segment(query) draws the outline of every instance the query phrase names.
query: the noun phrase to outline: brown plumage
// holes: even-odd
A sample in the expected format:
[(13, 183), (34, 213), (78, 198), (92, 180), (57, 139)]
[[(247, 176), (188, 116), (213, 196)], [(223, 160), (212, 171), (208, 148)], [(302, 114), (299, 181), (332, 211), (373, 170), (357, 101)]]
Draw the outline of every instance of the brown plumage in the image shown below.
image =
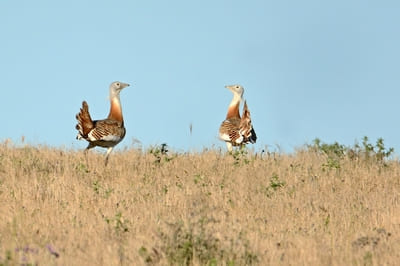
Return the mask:
[(240, 126), (239, 126), (241, 133), (244, 137), (244, 141), (243, 142), (247, 144), (248, 143), (256, 143), (257, 137), (254, 128), (253, 129), (250, 113), (249, 109), (248, 111), (247, 103), (245, 100), (244, 104), (241, 121), (240, 122)]
[(242, 98), (244, 91), (243, 86), (237, 85), (225, 86), (233, 92), (233, 98), (228, 108), (226, 119), (222, 123), (219, 130), (219, 135), (220, 139), (226, 142), (227, 147), (229, 151), (232, 151), (232, 146), (242, 146), (248, 143), (255, 143), (257, 138), (255, 131), (252, 125), (250, 113), (246, 100), (244, 103), (242, 117), (241, 117), (239, 112), (239, 108)]
[(85, 150), (85, 155), (87, 160), (87, 152), (88, 150), (97, 146), (101, 147), (108, 148), (105, 160), (105, 164), (107, 165), (109, 156), (113, 148), (124, 138), (126, 131), (122, 114), (122, 110), (120, 100), (120, 91), (129, 85), (129, 84), (118, 82), (113, 82), (110, 86), (110, 112), (107, 118), (103, 120), (92, 120), (89, 112), (89, 108), (87, 102), (83, 101), (81, 110), (76, 116), (78, 123), (75, 128), (78, 130), (77, 139), (85, 139), (90, 143)]

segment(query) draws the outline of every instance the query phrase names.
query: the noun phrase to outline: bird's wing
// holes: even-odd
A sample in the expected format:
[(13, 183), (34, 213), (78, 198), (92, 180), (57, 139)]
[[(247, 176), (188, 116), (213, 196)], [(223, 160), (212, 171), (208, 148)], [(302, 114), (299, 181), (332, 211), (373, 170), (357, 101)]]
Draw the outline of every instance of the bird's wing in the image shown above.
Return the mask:
[(88, 140), (91, 141), (100, 141), (117, 142), (117, 143), (122, 140), (122, 139), (125, 135), (126, 131), (124, 127), (123, 122), (114, 120), (106, 119), (102, 120), (94, 121), (94, 128), (89, 132), (88, 136)]
[(230, 142), (234, 145), (238, 145), (242, 143), (243, 141), (243, 137), (241, 133), (240, 132), (240, 127), (239, 129), (240, 123), (240, 119), (238, 118), (231, 118), (223, 121), (220, 127), (219, 131), (219, 135), (220, 139), (226, 141), (226, 142)]
[(239, 129), (240, 135), (242, 135), (244, 139), (243, 140), (244, 143), (255, 143), (257, 138), (256, 135), (255, 131), (253, 127), (251, 119), (250, 112), (247, 105), (247, 103), (245, 100), (244, 104), (242, 116), (240, 123)]
[(78, 119), (78, 123), (75, 128), (79, 131), (78, 134), (77, 138), (86, 138), (91, 130), (93, 129), (94, 125), (90, 115), (88, 105), (86, 101), (82, 101), (82, 107), (79, 112), (76, 116), (77, 121)]

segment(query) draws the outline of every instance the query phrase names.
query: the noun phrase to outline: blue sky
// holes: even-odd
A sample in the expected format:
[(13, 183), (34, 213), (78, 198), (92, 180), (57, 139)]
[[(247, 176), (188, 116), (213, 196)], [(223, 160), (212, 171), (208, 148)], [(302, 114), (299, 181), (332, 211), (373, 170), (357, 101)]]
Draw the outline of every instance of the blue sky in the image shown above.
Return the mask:
[[(224, 118), (232, 95), (224, 86), (238, 83), (243, 85), (258, 139), (255, 149), (260, 150), (267, 146), (272, 149), (278, 145), (287, 152), (318, 137), (326, 142), (336, 141), (349, 145), (367, 135), (373, 143), (378, 137), (384, 138), (386, 145), (400, 150), (399, 126), (400, 50), (400, 1), (266, 1), (75, 1), (0, 1), (0, 68), (2, 100), (0, 111), (3, 116), (0, 140), (10, 138), (17, 143), (23, 135), (29, 143), (80, 149), (86, 147), (85, 141), (76, 141), (75, 118), (83, 99), (88, 101), (93, 119), (104, 119), (109, 112), (108, 87), (111, 82), (117, 80), (132, 84), (120, 94), (128, 134), (120, 146), (131, 146), (133, 138), (139, 140), (144, 147), (166, 142), (176, 150), (189, 150), (207, 147), (225, 147), (217, 138), (218, 127)], [(189, 133), (189, 124), (193, 124), (193, 135)]]

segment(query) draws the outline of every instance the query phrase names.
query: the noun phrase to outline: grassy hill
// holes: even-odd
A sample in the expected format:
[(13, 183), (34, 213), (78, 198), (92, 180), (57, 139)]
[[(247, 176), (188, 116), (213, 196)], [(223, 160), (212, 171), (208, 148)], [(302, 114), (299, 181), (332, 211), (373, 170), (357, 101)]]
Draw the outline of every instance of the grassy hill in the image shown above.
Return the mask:
[(340, 145), (328, 145), (316, 142), (291, 154), (269, 153), (255, 154), (239, 151), (232, 155), (213, 150), (198, 153), (176, 154), (157, 147), (143, 151), (132, 149), (116, 152), (111, 155), (108, 167), (103, 166), (104, 154), (89, 152), (89, 167), (85, 162), (82, 151), (69, 150), (37, 146), (16, 147), (5, 143), (0, 144), (0, 265), (253, 265), (397, 265), (400, 259), (400, 166), (397, 160), (388, 159), (390, 153), (383, 148), (370, 151), (365, 145), (358, 149), (345, 149)]

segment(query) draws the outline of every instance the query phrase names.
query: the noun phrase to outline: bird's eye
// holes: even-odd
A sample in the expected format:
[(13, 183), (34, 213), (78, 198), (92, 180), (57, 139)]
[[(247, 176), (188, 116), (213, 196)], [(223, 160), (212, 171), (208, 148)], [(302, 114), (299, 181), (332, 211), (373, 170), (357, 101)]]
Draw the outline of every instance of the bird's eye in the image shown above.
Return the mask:
[(236, 89), (239, 89), (239, 86), (236, 86)]
[(116, 84), (119, 88), (120, 84), (120, 83), (116, 83)]

